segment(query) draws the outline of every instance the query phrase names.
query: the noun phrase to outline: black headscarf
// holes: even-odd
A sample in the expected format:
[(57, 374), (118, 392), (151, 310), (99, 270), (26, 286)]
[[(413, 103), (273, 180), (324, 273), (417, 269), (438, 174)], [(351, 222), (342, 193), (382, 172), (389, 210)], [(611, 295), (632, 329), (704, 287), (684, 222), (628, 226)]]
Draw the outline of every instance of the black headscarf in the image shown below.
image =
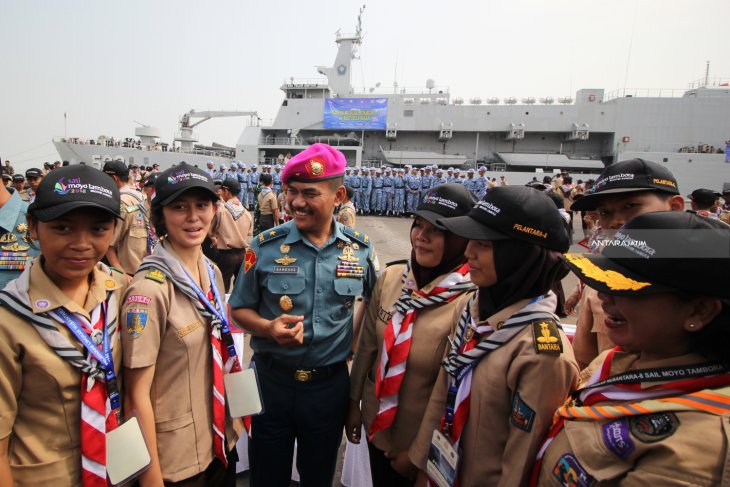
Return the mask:
[(479, 320), (485, 319), (502, 309), (522, 299), (531, 298), (545, 294), (570, 271), (567, 266), (560, 258), (561, 253), (515, 239), (493, 240), (493, 256), (497, 279), (497, 283), (491, 286), (479, 288)]
[[(467, 261), (464, 255), (468, 240), (458, 236), (447, 230), (442, 230), (444, 237), (444, 250), (439, 264), (432, 268), (427, 268), (418, 264), (413, 247), (413, 242), (411, 241), (412, 248), (411, 253), (411, 268), (416, 282), (419, 289), (426, 285), (437, 277), (446, 273), (456, 268)], [(413, 224), (410, 228), (412, 232)]]

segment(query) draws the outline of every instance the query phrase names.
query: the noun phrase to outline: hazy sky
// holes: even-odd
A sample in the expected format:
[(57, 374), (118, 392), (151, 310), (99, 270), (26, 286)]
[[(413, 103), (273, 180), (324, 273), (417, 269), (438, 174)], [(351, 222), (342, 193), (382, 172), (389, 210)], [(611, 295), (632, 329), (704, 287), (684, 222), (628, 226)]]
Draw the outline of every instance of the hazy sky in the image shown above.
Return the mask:
[[(58, 159), (50, 140), (64, 134), (64, 111), (68, 116), (67, 135), (89, 138), (104, 134), (118, 138), (133, 136), (136, 121), (159, 127), (166, 142), (173, 138), (179, 116), (191, 109), (257, 110), (264, 121), (273, 119), (284, 94), (278, 89), (285, 78), (316, 78), (315, 65), (331, 65), (336, 51), (334, 32), (353, 32), (361, 1), (139, 0), (107, 1), (0, 0), (1, 61), (0, 94), (0, 157), (11, 160), (20, 169)], [(369, 0), (363, 17), (365, 39), (352, 70), (356, 87), (392, 87), (395, 78), (401, 86), (423, 87), (428, 77), (449, 88), (453, 97), (570, 96), (579, 88), (686, 88), (689, 82), (704, 77), (706, 60), (711, 62), (710, 77), (730, 77), (729, 0), (523, 0), (437, 1)], [(208, 121), (197, 129), (201, 142), (235, 145), (247, 119), (221, 119)]]

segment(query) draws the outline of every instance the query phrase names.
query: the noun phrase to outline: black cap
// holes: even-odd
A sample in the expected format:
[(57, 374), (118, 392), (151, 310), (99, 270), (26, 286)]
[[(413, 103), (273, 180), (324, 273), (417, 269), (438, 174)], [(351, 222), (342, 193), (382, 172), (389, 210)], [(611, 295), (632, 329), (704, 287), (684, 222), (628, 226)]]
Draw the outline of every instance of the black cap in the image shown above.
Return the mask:
[(23, 182), (25, 181), (25, 177), (21, 174), (14, 174), (12, 177), (12, 181), (15, 182)]
[(702, 188), (694, 190), (690, 195), (688, 195), (690, 199), (696, 203), (704, 205), (711, 205), (716, 202), (717, 199), (722, 196), (719, 192), (707, 189)]
[(41, 170), (37, 168), (31, 168), (27, 170), (26, 169), (25, 176), (27, 178), (39, 178), (43, 176), (43, 174)]
[(568, 250), (570, 243), (564, 220), (553, 202), (544, 192), (523, 186), (504, 186), (490, 189), (485, 197), (475, 205), (468, 215), (438, 220), (445, 228), (460, 236), (474, 240), (500, 240), (513, 238), (563, 253)]
[(2, 179), (6, 181), (11, 181), (12, 179), (12, 178), (9, 174), (3, 173), (2, 174)]
[(35, 218), (44, 222), (56, 219), (73, 210), (87, 207), (100, 209), (120, 219), (120, 194), (114, 182), (102, 172), (88, 165), (70, 165), (56, 169), (41, 181), (38, 188), (35, 200), (28, 208), (28, 212)]
[(240, 184), (237, 179), (232, 178), (228, 178), (223, 180), (221, 184), (221, 188), (228, 189), (233, 195), (237, 195), (241, 190)]
[(730, 227), (717, 220), (706, 218), (691, 212), (679, 212), (669, 211), (647, 213), (635, 217), (620, 229), (599, 254), (565, 254), (564, 259), (576, 274), (591, 287), (605, 294), (628, 296), (639, 296), (667, 292), (680, 291), (696, 295), (730, 298), (730, 286), (722, 285), (730, 274)]
[(571, 211), (586, 211), (595, 210), (603, 195), (652, 190), (677, 195), (679, 194), (678, 185), (674, 175), (666, 168), (655, 162), (637, 158), (629, 160), (617, 162), (606, 167), (596, 181), (592, 193), (587, 194), (582, 198), (571, 205)]
[(150, 202), (154, 206), (164, 206), (172, 202), (186, 191), (192, 189), (198, 188), (203, 189), (209, 192), (215, 202), (219, 199), (216, 193), (212, 178), (207, 172), (190, 165), (185, 162), (179, 164), (159, 173), (155, 186), (155, 195)]
[(157, 178), (157, 173), (153, 173), (146, 176), (143, 180), (143, 184), (142, 182), (143, 187), (152, 187), (155, 185)]
[(528, 187), (542, 191), (546, 191), (552, 187), (551, 185), (536, 181), (532, 180), (525, 184), (526, 187)]
[(466, 215), (473, 207), (477, 200), (468, 189), (461, 184), (453, 183), (446, 183), (432, 188), (422, 195), (417, 208), (413, 213), (439, 228), (443, 229), (447, 228), (438, 222), (439, 219), (456, 217)]
[(103, 168), (103, 172), (111, 176), (116, 176), (127, 177), (129, 174), (129, 169), (123, 161), (114, 160), (105, 162)]

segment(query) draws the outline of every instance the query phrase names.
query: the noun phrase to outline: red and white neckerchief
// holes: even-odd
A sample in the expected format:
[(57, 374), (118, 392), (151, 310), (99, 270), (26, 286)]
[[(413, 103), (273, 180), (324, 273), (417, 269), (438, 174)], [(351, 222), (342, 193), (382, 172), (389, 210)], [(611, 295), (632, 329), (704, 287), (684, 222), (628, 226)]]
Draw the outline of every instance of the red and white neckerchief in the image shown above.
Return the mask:
[[(118, 427), (117, 416), (111, 410), (106, 384), (101, 380), (95, 380), (84, 373), (81, 383), (81, 420), (80, 425), (81, 447), (82, 479), (84, 487), (107, 487), (106, 460), (106, 433), (111, 431)], [(91, 321), (79, 314), (75, 314), (76, 319), (90, 336), (94, 336), (94, 329), (102, 332), (106, 322), (105, 317), (106, 313), (104, 303), (99, 303), (91, 313)]]
[(730, 372), (715, 373), (700, 377), (670, 381), (664, 381), (652, 386), (642, 387), (642, 383), (618, 383), (606, 385), (593, 386), (610, 378), (612, 365), (615, 355), (625, 353), (619, 346), (609, 351), (583, 387), (574, 394), (578, 399), (579, 405), (571, 398), (567, 399), (565, 405), (557, 409), (553, 418), (553, 423), (537, 454), (531, 477), (530, 485), (535, 486), (546, 450), (563, 428), (566, 420), (603, 421), (625, 417), (664, 411), (698, 410), (714, 414), (727, 414), (730, 410)]
[[(222, 345), (221, 336), (221, 327), (220, 323), (215, 323), (216, 320), (211, 320), (211, 335), (213, 378), (213, 421), (212, 425), (213, 435), (213, 450), (216, 457), (223, 462), (224, 466), (228, 466), (228, 461), (226, 456), (225, 433), (226, 412), (225, 409), (225, 398), (223, 374), (224, 363), (229, 364), (229, 359), (227, 349)], [(209, 300), (215, 307), (215, 297), (211, 287), (207, 294)]]
[(405, 375), (408, 356), (410, 351), (413, 326), (421, 309), (450, 302), (465, 292), (475, 288), (468, 274), (468, 264), (465, 263), (446, 276), (432, 289), (427, 293), (420, 290), (409, 289), (405, 285), (411, 266), (409, 261), (405, 268), (401, 279), (402, 285), (402, 294), (394, 305), (394, 311), (385, 329), (381, 356), (376, 381), (376, 397), (379, 402), (378, 412), (370, 427), (369, 439), (377, 432), (388, 428), (392, 425), (398, 410), (398, 393)]

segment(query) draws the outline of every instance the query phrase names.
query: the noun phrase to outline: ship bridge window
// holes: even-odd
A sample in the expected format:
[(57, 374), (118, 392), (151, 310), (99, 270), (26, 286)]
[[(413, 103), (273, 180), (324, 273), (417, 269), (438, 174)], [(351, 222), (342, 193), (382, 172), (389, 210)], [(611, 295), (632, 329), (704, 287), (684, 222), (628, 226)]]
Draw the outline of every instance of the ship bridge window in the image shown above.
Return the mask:
[(284, 100), (282, 104), (282, 106), (286, 107), (287, 105), (288, 107), (288, 100)]
[(403, 112), (404, 117), (413, 117), (414, 113), (414, 110), (404, 110), (404, 114)]

